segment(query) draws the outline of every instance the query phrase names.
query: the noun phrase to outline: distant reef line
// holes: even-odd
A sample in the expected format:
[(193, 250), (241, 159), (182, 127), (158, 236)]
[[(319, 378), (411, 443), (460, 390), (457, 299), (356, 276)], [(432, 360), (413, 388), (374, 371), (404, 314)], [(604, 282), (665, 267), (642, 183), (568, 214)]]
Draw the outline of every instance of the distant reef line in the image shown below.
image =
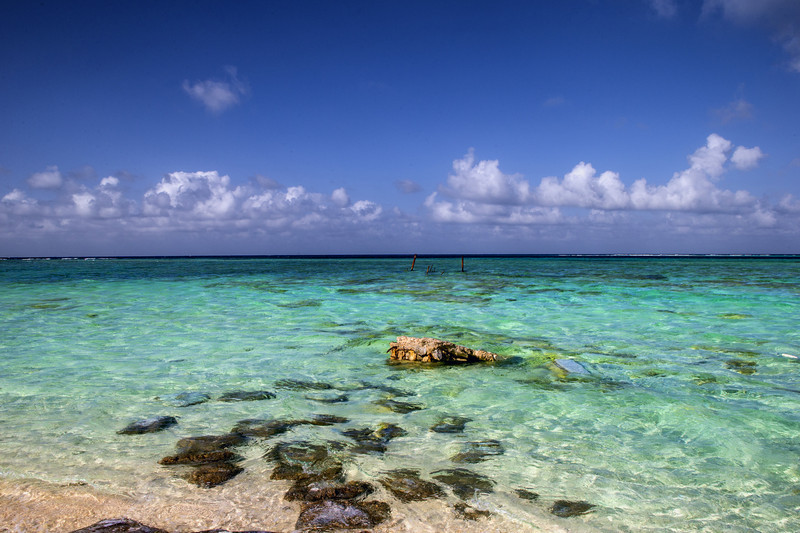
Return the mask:
[(573, 254), (431, 254), (398, 253), (400, 254), (262, 254), (240, 255), (139, 255), (55, 256), (1, 256), (0, 260), (167, 260), (187, 260), (191, 259), (206, 260), (299, 259), (329, 260), (344, 259), (404, 259), (416, 256), (421, 259), (455, 259), (459, 258), (478, 259), (524, 259), (528, 258), (533, 259), (571, 258), (578, 259), (714, 259), (800, 259), (800, 253), (796, 254), (654, 254), (641, 253)]

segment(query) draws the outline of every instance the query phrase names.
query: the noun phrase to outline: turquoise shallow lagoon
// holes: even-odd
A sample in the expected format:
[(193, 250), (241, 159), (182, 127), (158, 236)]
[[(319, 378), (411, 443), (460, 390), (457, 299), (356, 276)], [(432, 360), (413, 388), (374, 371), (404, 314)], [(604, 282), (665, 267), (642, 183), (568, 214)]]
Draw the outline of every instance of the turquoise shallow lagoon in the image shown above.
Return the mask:
[[(348, 475), (370, 480), (393, 468), (417, 468), (427, 480), (436, 471), (460, 466), (493, 479), (493, 491), (466, 498), (473, 507), (489, 511), (520, 532), (544, 526), (603, 531), (800, 531), (800, 258), (748, 258), (468, 257), (462, 273), (459, 258), (419, 258), (412, 273), (410, 258), (256, 258), (0, 260), (0, 478), (11, 484), (36, 479), (56, 484), (82, 483), (115, 494), (146, 494), (150, 497), (245, 497), (248, 491), (287, 486), (268, 479), (272, 466), (261, 456), (274, 443), (298, 439), (354, 443), (342, 431), (393, 422), (407, 432), (388, 443), (385, 453), (354, 454), (347, 459)], [(175, 469), (157, 465), (181, 437), (226, 433), (243, 418), (298, 419), (327, 413), (347, 418), (347, 423), (324, 427), (302, 426), (250, 446), (244, 453), (244, 473), (221, 487), (205, 489), (188, 484)], [(458, 367), (388, 364), (387, 346), (399, 335), (435, 337), (504, 355), (503, 363)], [(179, 424), (155, 434), (117, 435), (127, 423), (156, 415), (176, 416)], [(452, 460), (472, 441), (497, 440), (502, 452), (467, 464)], [(563, 519), (549, 513), (555, 500), (587, 501), (595, 506), (589, 514)], [(222, 403), (215, 399), (230, 391), (271, 390), (275, 399)], [(429, 429), (447, 415), (469, 418), (462, 433), (436, 433)], [(279, 387), (287, 379), (321, 382), (336, 388), (322, 392)], [(423, 409), (401, 414), (375, 403), (388, 398), (419, 404)], [(181, 393), (202, 393), (211, 400), (182, 408), (174, 397)], [(553, 362), (571, 358), (590, 373), (568, 375)], [(405, 508), (384, 492), (378, 496), (404, 513), (426, 515), (425, 507)], [(454, 526), (446, 508), (431, 518)], [(518, 497), (519, 488), (540, 495), (535, 501)], [(348, 400), (329, 404), (334, 391)], [(459, 499), (448, 491), (448, 506)]]

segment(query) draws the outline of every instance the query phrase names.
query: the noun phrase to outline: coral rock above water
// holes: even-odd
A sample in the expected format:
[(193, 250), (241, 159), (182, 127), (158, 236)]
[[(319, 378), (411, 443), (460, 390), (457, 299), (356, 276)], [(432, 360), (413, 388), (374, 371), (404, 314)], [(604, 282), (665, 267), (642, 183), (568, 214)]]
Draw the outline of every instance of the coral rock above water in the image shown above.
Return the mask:
[(497, 354), (482, 350), (476, 350), (449, 342), (431, 338), (423, 338), (399, 336), (396, 342), (392, 342), (388, 351), (391, 360), (402, 361), (436, 362), (449, 363), (491, 362), (498, 359)]

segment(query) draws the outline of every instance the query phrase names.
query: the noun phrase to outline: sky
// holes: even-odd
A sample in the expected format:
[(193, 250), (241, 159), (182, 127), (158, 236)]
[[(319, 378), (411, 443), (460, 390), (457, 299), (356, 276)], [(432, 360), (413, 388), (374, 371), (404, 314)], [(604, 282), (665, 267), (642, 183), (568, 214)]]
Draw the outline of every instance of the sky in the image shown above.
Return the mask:
[(309, 1), (168, 2), (6, 1), (0, 6), (0, 256), (240, 255), (307, 254), (800, 253), (800, 2), (795, 0)]

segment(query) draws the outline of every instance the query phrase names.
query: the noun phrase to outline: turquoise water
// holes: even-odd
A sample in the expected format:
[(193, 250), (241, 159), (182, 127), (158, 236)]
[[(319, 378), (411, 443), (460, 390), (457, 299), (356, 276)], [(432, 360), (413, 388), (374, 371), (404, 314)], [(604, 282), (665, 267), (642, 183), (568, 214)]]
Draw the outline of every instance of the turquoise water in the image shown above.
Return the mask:
[[(370, 478), (388, 469), (414, 466), (424, 474), (459, 465), (494, 479), (495, 492), (476, 496), (470, 503), (527, 527), (541, 519), (603, 531), (800, 531), (800, 258), (563, 258), (467, 258), (465, 274), (455, 258), (419, 258), (412, 273), (409, 259), (129, 259), (0, 261), (0, 476), (8, 480), (35, 478), (56, 483), (83, 482), (112, 491), (207, 490), (191, 487), (157, 464), (179, 437), (227, 432), (239, 420), (259, 417), (295, 419), (323, 413), (348, 417), (348, 424), (321, 428), (302, 426), (272, 440), (303, 438), (351, 442), (340, 431), (391, 421), (408, 432), (390, 443), (384, 455), (353, 455), (349, 469)], [(398, 335), (437, 337), (504, 355), (503, 364), (444, 367), (387, 364), (386, 349)], [(178, 408), (170, 395), (199, 391), (213, 398), (234, 390), (270, 390), (278, 396), (271, 400), (231, 403), (214, 401)], [(327, 404), (306, 397), (316, 392), (278, 388), (275, 383), (284, 378), (327, 382), (349, 397), (347, 402)], [(504, 452), (473, 464), (454, 464), (451, 459), (471, 440), (499, 440)], [(126, 423), (155, 415), (178, 416), (178, 425), (163, 432), (133, 436), (116, 434)], [(588, 515), (565, 519), (549, 515), (548, 506), (557, 499), (584, 500), (597, 506)], [(388, 386), (412, 393), (396, 399), (421, 404), (426, 408), (406, 414), (388, 411), (373, 402), (390, 396)], [(469, 417), (464, 434), (439, 434), (428, 429), (446, 414)], [(552, 363), (556, 359), (573, 359), (589, 370), (589, 375), (565, 374)], [(270, 474), (261, 450), (248, 453), (245, 471)], [(513, 495), (521, 488), (540, 494), (533, 503)], [(248, 484), (228, 482), (244, 492)]]

